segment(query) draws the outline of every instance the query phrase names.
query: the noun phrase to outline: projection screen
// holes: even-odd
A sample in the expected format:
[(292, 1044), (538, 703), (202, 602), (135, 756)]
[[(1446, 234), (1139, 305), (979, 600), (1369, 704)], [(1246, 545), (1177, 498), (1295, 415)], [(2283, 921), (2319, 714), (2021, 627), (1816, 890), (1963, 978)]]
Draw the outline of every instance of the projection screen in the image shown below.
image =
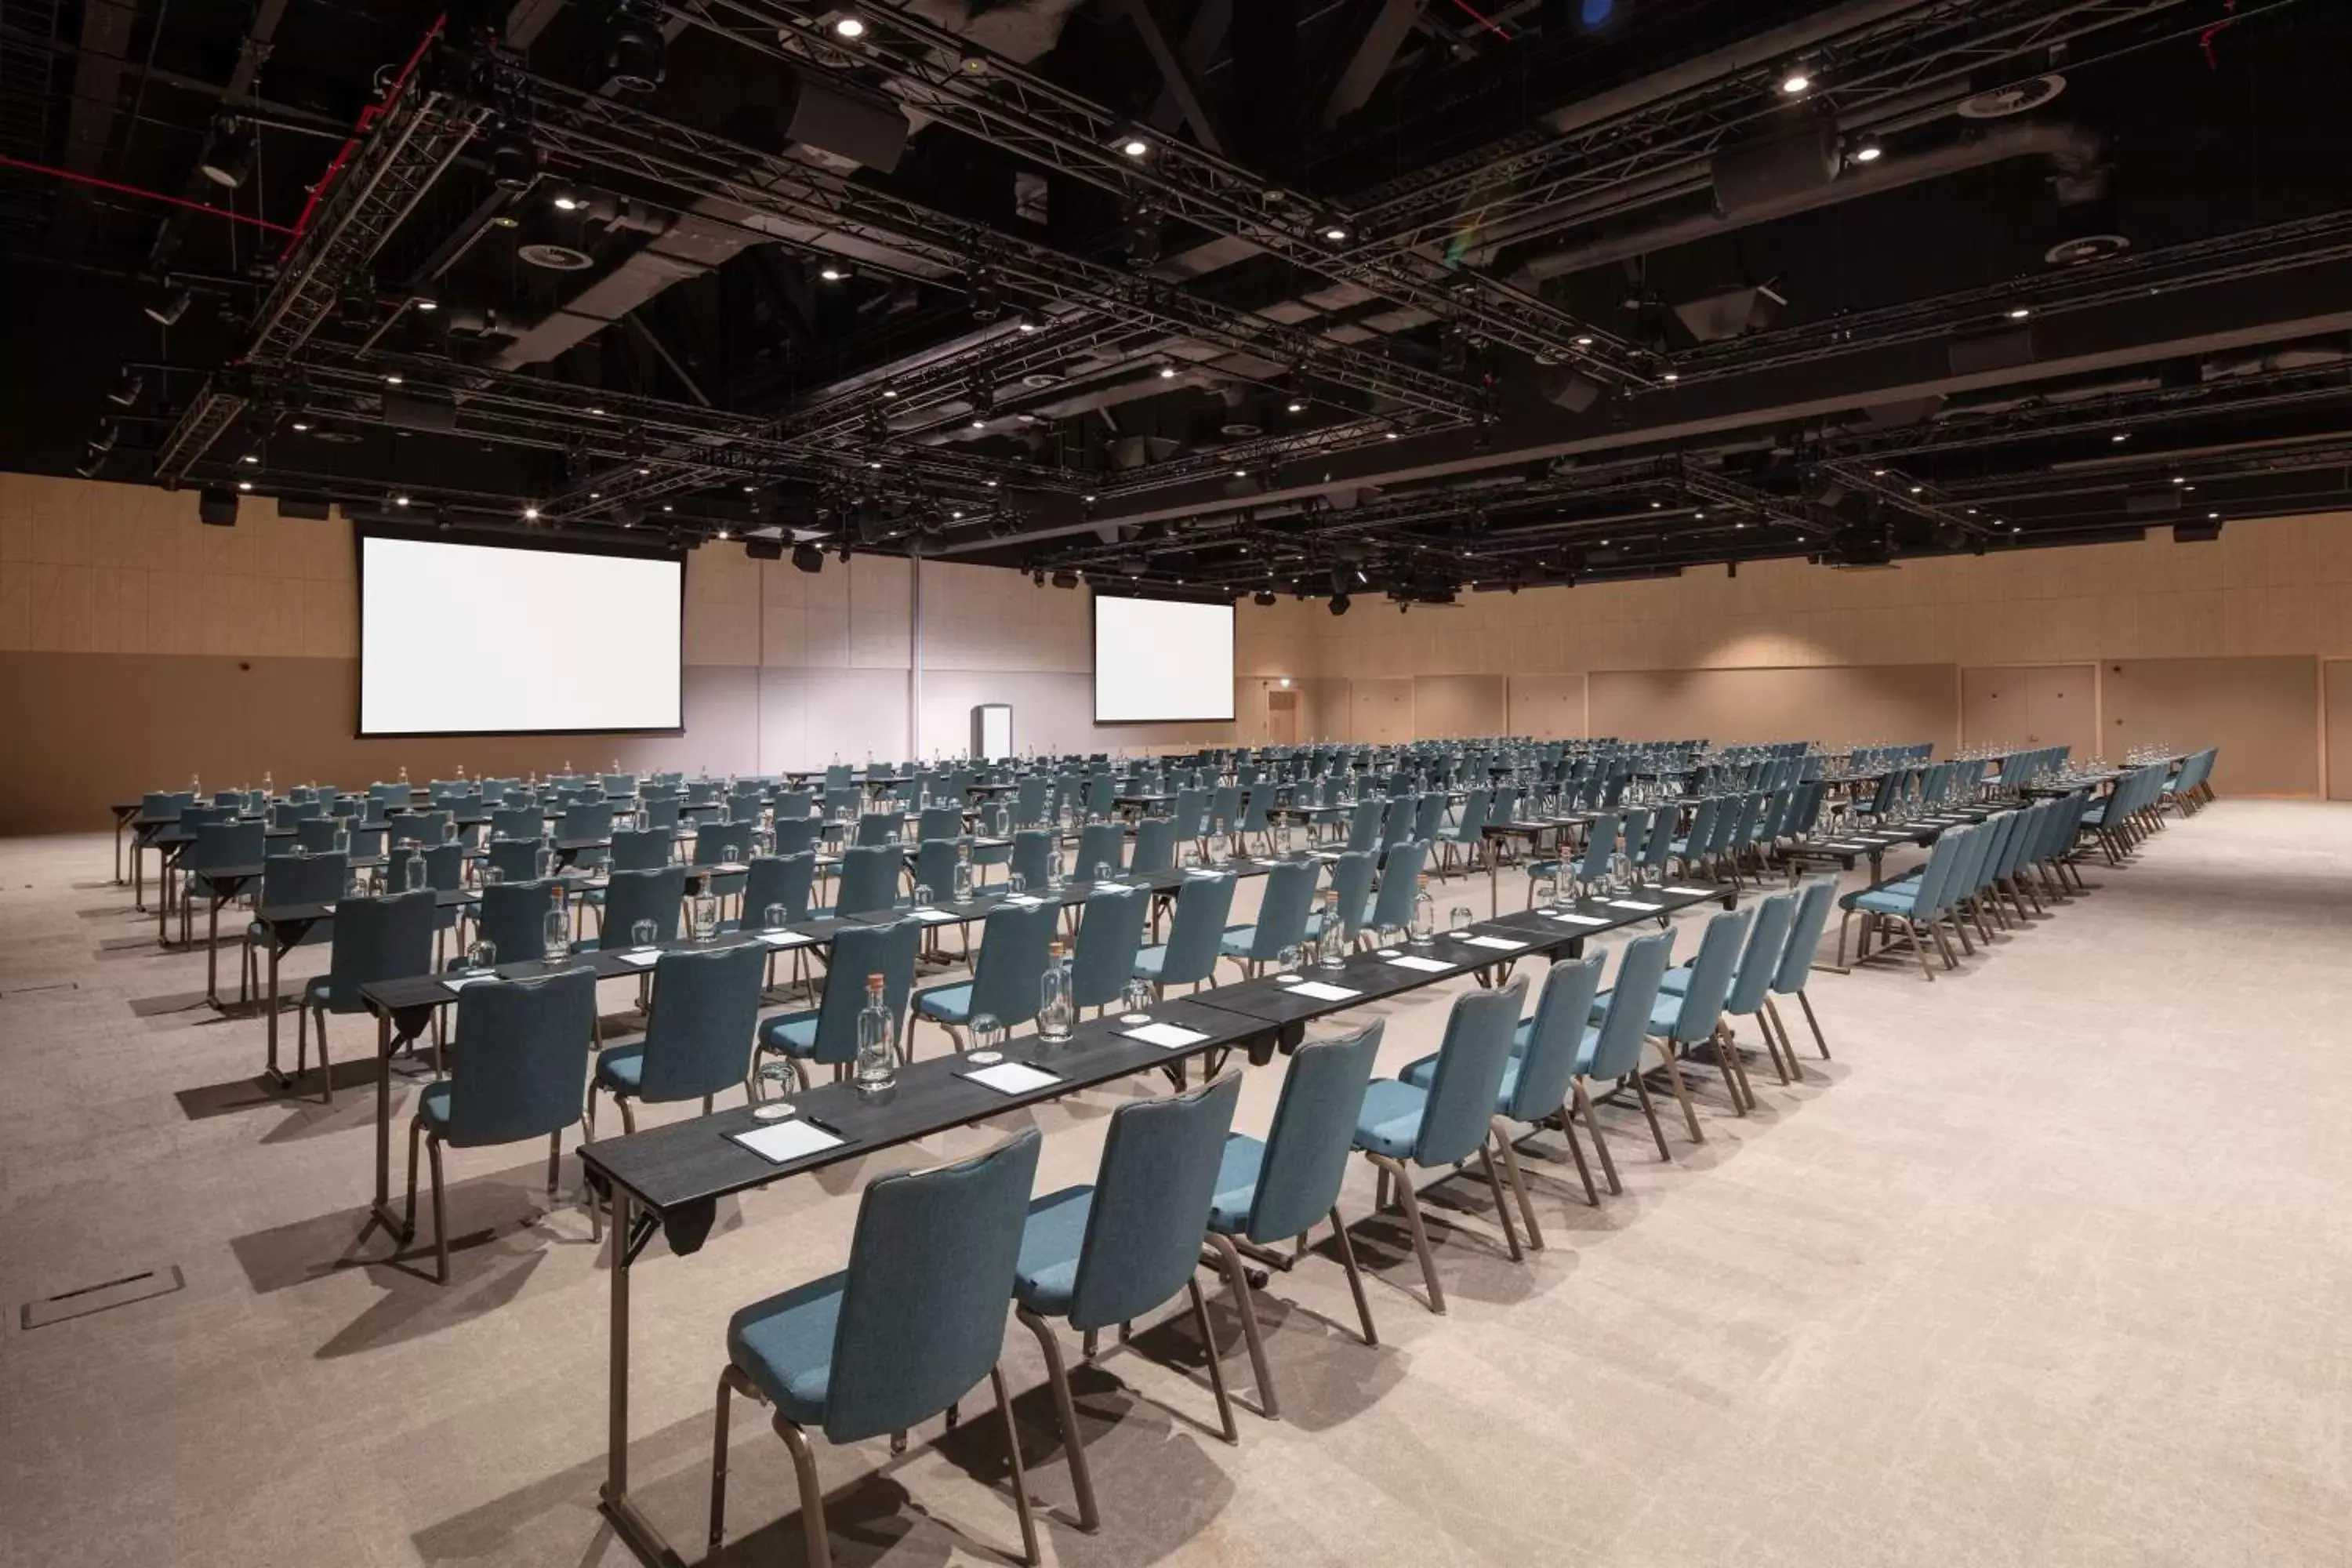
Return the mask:
[(360, 545), (361, 660), (359, 734), (365, 736), (483, 733), (676, 731), (682, 728), (682, 559), (427, 541), (362, 533)]
[(1232, 721), (1234, 717), (1234, 612), (1231, 605), (1097, 595), (1094, 596), (1095, 699), (1097, 724), (1189, 721)]

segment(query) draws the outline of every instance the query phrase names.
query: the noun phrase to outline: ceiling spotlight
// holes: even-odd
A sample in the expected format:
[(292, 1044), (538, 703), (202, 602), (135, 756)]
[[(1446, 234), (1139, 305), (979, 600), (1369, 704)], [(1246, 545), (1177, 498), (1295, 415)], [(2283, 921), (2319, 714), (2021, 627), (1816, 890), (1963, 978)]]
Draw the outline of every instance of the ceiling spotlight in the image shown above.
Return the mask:
[(955, 521), (961, 521), (964, 517), (964, 512), (960, 510), (950, 511), (950, 518)]
[(1160, 379), (1174, 379), (1179, 374), (1176, 368), (1171, 364), (1163, 364), (1158, 372)]
[(1669, 384), (1678, 382), (1679, 376), (1678, 372), (1667, 371), (1662, 374), (1662, 380)]
[(534, 506), (527, 505), (522, 510), (521, 515), (525, 521), (535, 521), (539, 520), (541, 516), (540, 510)]
[(992, 489), (1000, 488), (1000, 481), (993, 479), (990, 479), (985, 481), (985, 486)]
[(1573, 342), (1576, 346), (1580, 348), (1592, 346), (1595, 341), (1591, 334), (1579, 334), (1574, 337)]
[[(1261, 588), (1253, 595), (1253, 602), (1262, 607), (1274, 605), (1276, 602), (1276, 595), (1271, 588)], [(1287, 685), (1286, 679), (1283, 684)]]
[(2130, 438), (2129, 432), (2116, 432), (2111, 435), (2111, 442), (2120, 444), (2127, 442)]
[(2172, 477), (2170, 482), (2176, 485), (2185, 485), (2187, 481), (2184, 476), (2176, 475)]
[(116, 387), (108, 394), (108, 400), (121, 406), (128, 407), (136, 404), (143, 388), (143, 376), (135, 369), (125, 368)]
[(2032, 313), (2030, 307), (2021, 306), (2012, 308), (2007, 312), (2009, 319), (2015, 321), (2022, 321), (2028, 319)]
[(1649, 504), (1651, 510), (1663, 510), (1663, 502), (1654, 500)]
[(1924, 487), (1916, 484), (1909, 487), (1909, 493), (1913, 495), (1917, 495), (1923, 493)]
[(1247, 477), (1249, 471), (1245, 468), (1237, 468), (1233, 471), (1233, 477), (1239, 479), (1244, 479)]
[(1384, 439), (1391, 441), (1401, 439), (1399, 433), (1394, 431), (1383, 432)]
[(1119, 151), (1126, 156), (1132, 159), (1142, 159), (1151, 151), (1149, 142), (1141, 136), (1130, 134), (1119, 143)]
[(247, 123), (226, 118), (217, 123), (199, 167), (202, 175), (213, 184), (230, 190), (241, 187), (251, 169), (255, 152), (252, 130)]
[(1789, 67), (1779, 85), (1782, 95), (1793, 97), (1808, 91), (1813, 83), (1807, 68), (1801, 65)]
[(410, 506), (412, 499), (408, 494), (401, 493), (393, 497), (393, 504), (397, 508), (405, 508)]
[(666, 513), (674, 512), (674, 505), (666, 502), (662, 507), (662, 510)]
[(1333, 616), (1343, 616), (1348, 612), (1351, 600), (1346, 593), (1338, 593), (1331, 595), (1328, 601), (1328, 611)]
[(804, 573), (814, 574), (822, 572), (824, 552), (817, 546), (810, 542), (802, 542), (794, 546), (792, 554), (792, 561), (795, 568)]
[(388, 373), (383, 375), (383, 380), (386, 384), (394, 385), (404, 384), (404, 378), (399, 373)]
[(192, 303), (192, 295), (184, 287), (175, 289), (167, 284), (159, 282), (149, 299), (142, 306), (143, 312), (159, 325), (168, 327), (175, 325)]
[(431, 296), (417, 296), (411, 300), (413, 308), (419, 311), (431, 312), (438, 310), (439, 301)]
[(1883, 157), (1883, 146), (1875, 136), (1864, 136), (1856, 143), (1849, 155), (1852, 162), (1858, 163), (1871, 163)]
[(1288, 413), (1296, 414), (1303, 412), (1307, 406), (1304, 401), (1297, 397), (1292, 397), (1286, 405)]
[(297, 433), (308, 433), (313, 426), (310, 421), (302, 419), (297, 419), (291, 422), (290, 428)]
[(835, 282), (845, 280), (848, 275), (845, 269), (835, 265), (827, 264), (820, 268), (819, 275), (824, 281)]
[(1887, 470), (1883, 468), (1875, 468), (1872, 471), (1874, 477), (1885, 477)]
[(248, 480), (241, 480), (237, 482), (236, 489), (242, 492), (251, 492), (254, 488), (253, 482)]
[(605, 415), (605, 409), (600, 405), (592, 405), (586, 410), (590, 415), (595, 416), (602, 416)]
[(2222, 514), (2217, 510), (2208, 512), (2208, 520), (2220, 520)]
[(1040, 330), (1039, 323), (1024, 316), (1017, 321), (1016, 326), (1019, 332), (1025, 335), (1036, 333)]
[(1349, 238), (1349, 231), (1343, 224), (1333, 222), (1322, 230), (1322, 237), (1331, 243), (1343, 243)]
[(856, 14), (844, 14), (835, 18), (832, 24), (832, 30), (835, 37), (848, 40), (856, 40), (865, 36), (867, 30), (866, 23)]
[(986, 427), (987, 421), (982, 417), (974, 416), (970, 423), (970, 427), (975, 429), (982, 429)]
[(252, 453), (247, 453), (240, 458), (239, 461), (245, 464), (253, 465), (257, 465), (260, 459), (257, 454)]
[(569, 213), (581, 210), (585, 205), (585, 198), (571, 187), (559, 185), (551, 193), (550, 202), (557, 210)]
[(880, 395), (885, 399), (896, 399), (899, 395), (895, 389), (884, 388)]
[(722, 526), (718, 531), (716, 536), (719, 541), (723, 542), (729, 541), (731, 537), (731, 531)]

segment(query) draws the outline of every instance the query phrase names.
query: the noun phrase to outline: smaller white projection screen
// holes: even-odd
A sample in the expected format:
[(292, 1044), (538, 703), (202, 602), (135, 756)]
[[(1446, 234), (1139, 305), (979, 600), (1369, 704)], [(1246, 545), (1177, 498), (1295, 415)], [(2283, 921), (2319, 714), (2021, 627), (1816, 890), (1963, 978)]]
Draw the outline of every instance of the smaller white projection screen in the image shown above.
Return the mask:
[(1097, 595), (1094, 601), (1096, 723), (1234, 721), (1234, 617), (1232, 605)]
[(364, 534), (361, 547), (362, 645), (359, 733), (365, 736), (488, 732), (598, 732), (679, 730), (682, 726), (681, 560), (427, 542)]

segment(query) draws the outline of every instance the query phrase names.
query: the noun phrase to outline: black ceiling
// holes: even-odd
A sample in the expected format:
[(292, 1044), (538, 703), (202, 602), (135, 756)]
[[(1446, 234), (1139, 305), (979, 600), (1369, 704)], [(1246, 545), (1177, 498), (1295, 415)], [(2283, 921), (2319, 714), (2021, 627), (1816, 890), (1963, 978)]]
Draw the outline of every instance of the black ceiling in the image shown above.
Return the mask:
[(1210, 592), (1385, 591), (1402, 600), (1786, 553), (1863, 565), (1908, 552), (2005, 549), (2352, 505), (2352, 205), (2343, 201), (2352, 12), (2325, 0), (1852, 0), (1763, 7), (1743, 0), (610, 0), (439, 7), (286, 0), (84, 0), (9, 6), (0, 24), (0, 253), (18, 360), (0, 397), (0, 464), (539, 531), (774, 536)]

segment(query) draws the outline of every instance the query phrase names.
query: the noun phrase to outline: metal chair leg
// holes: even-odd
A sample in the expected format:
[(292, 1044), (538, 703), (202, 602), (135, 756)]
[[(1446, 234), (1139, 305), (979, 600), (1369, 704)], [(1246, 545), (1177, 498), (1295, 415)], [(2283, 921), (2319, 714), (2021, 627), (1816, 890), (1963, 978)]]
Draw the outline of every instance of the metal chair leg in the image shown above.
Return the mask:
[(1644, 1074), (1638, 1068), (1628, 1076), (1634, 1087), (1639, 1103), (1651, 1130), (1662, 1161), (1672, 1162), (1672, 1156), (1660, 1122), (1656, 1115), (1653, 1100), (1647, 1089)]
[(1831, 1059), (1831, 1054), (1827, 1047), (1825, 1038), (1811, 1007), (1806, 991), (1801, 988), (1796, 994), (1816, 1040), (1819, 1052), (1822, 1059)]
[[(1581, 1112), (1602, 1167), (1604, 1178), (1612, 1194), (1622, 1194), (1623, 1188), (1584, 1081), (1580, 1077), (1572, 1083), (1573, 1110), (1563, 1113), (1563, 1125), (1570, 1125), (1576, 1110)], [(1597, 1194), (1593, 1199), (1597, 1207)]]
[(1410, 1234), (1424, 1279), (1432, 1311), (1444, 1316), (1446, 1310), (1442, 1287), (1438, 1278), (1415, 1193), (1410, 1179), (1401, 1163), (1389, 1156), (1369, 1155), (1374, 1163), (1387, 1170), (1399, 1194)]
[(1652, 1043), (1658, 1047), (1675, 1094), (1685, 1117), (1686, 1124), (1693, 1142), (1704, 1142), (1704, 1134), (1696, 1120), (1695, 1110), (1675, 1051), (1675, 1043), (1669, 1038), (1654, 1037)]
[(723, 1542), (726, 1487), (728, 1468), (730, 1393), (740, 1387), (748, 1397), (755, 1397), (740, 1369), (730, 1363), (718, 1377), (715, 1411), (713, 1458), (707, 1555), (715, 1556)]
[[(1010, 1475), (1024, 1545), (1023, 1563), (1036, 1565), (1041, 1555), (1037, 1531), (1026, 1481), (1025, 1466), (1012, 1410), (1009, 1393), (1001, 1363), (991, 1366), (991, 1379), (1008, 1447)], [(949, 1414), (952, 1426), (955, 1410), (951, 1405)]]
[(1336, 1205), (1329, 1215), (1343, 1265), (1359, 1313), (1364, 1344), (1371, 1347), (1379, 1343), (1369, 1306), (1368, 1296), (1349, 1234)]
[(1198, 1330), (1202, 1337), (1205, 1357), (1225, 1443), (1238, 1445), (1239, 1431), (1219, 1360), (1215, 1353), (1215, 1344), (1203, 1295), (1196, 1276), (1187, 1278), (1187, 1286)]
[(805, 1555), (809, 1568), (833, 1568), (825, 1523), (822, 1489), (816, 1471), (813, 1451), (803, 1429), (780, 1414), (774, 1417), (773, 1426), (792, 1454), (799, 1490), (803, 1519)]
[(424, 1130), (422, 1119), (412, 1120), (408, 1147), (406, 1186), (402, 1238), (404, 1242), (413, 1237), (415, 1226), (415, 1222), (419, 1141)]
[(1091, 1533), (1099, 1529), (1099, 1518), (1089, 1469), (1081, 1441), (1066, 1363), (1058, 1342), (1045, 1321), (1024, 1306), (1014, 1314), (1037, 1337), (1046, 1365), (1047, 1376), (1075, 1492), (1080, 1530)]
[[(1501, 1155), (1502, 1165), (1528, 1232), (1528, 1244), (1531, 1248), (1539, 1249), (1545, 1246), (1522, 1176), (1511, 1140), (1508, 1124), (1498, 1118), (1490, 1122), (1495, 1142)], [(1591, 1186), (1589, 1173), (1585, 1176), (1589, 1193)], [(1578, 1163), (1581, 1169), (1582, 1162), (1580, 1151)], [(1572, 1131), (1569, 1136), (1573, 1142)]]
[[(1217, 1257), (1230, 1293), (1242, 1322), (1244, 1336), (1259, 1396), (1259, 1413), (1267, 1419), (1279, 1419), (1278, 1400), (1273, 1382), (1253, 1296), (1240, 1254), (1230, 1237), (1220, 1232), (1211, 1231), (1207, 1238)], [(1206, 1348), (1210, 1358), (1216, 1359), (1216, 1348), (1213, 1341)]]
[(561, 1146), (561, 1131), (550, 1134), (548, 1181), (548, 1192), (551, 1198), (559, 1190), (562, 1152)]
[(425, 1148), (430, 1168), (434, 1217), (436, 1229), (436, 1282), (446, 1286), (449, 1277), (447, 1228), (446, 1220), (444, 1173), (440, 1141), (436, 1134), (427, 1131)]

